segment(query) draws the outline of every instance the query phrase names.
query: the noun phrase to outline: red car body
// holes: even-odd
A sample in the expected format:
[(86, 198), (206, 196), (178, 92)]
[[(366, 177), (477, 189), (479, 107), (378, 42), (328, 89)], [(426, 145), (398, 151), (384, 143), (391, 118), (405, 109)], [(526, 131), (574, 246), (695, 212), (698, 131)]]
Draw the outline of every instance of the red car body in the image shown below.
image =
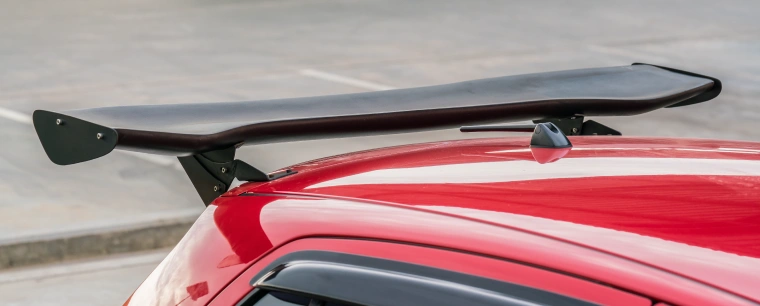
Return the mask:
[(639, 305), (666, 304), (695, 305), (739, 305), (760, 303), (760, 143), (686, 139), (589, 136), (570, 138), (574, 146), (565, 157), (553, 163), (538, 164), (529, 149), (527, 137), (509, 137), (416, 144), (347, 154), (294, 165), (295, 174), (270, 182), (247, 183), (233, 189), (211, 203), (183, 239), (124, 305), (233, 305), (252, 290), (251, 278), (277, 257), (299, 250), (327, 250), (410, 262), (530, 286), (601, 304)]

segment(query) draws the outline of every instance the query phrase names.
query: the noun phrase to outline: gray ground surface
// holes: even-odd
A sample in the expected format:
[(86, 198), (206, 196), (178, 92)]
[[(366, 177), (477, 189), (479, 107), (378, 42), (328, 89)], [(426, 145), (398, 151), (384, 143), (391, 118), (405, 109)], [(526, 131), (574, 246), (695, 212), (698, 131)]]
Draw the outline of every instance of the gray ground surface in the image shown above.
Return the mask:
[(11, 284), (0, 285), (1, 301), (3, 305), (37, 305), (41, 306), (70, 305), (121, 305), (158, 264), (145, 264), (137, 266), (103, 271), (98, 271), (54, 277), (42, 280), (33, 280), (23, 281)]
[[(422, 86), (485, 77), (554, 70), (627, 64), (641, 62), (671, 66), (717, 77), (724, 81), (724, 93), (713, 102), (680, 109), (663, 110), (637, 117), (599, 119), (629, 135), (650, 135), (760, 140), (760, 108), (756, 102), (760, 87), (760, 1), (452, 1), (104, 1), (10, 1), (0, 0), (0, 108), (29, 115), (35, 109), (57, 110), (115, 105), (252, 100), (366, 91), (382, 85), (392, 87)], [(118, 152), (92, 162), (66, 167), (54, 166), (45, 156), (30, 125), (0, 115), (0, 241), (56, 232), (122, 223), (171, 212), (201, 210), (200, 200), (173, 158), (149, 160)], [(242, 150), (241, 157), (266, 170), (326, 154), (396, 143), (393, 136), (361, 139), (261, 146)], [(307, 74), (305, 68), (374, 83), (352, 85)], [(405, 142), (462, 137), (455, 131), (403, 136)]]
[(158, 264), (161, 258), (167, 254), (169, 250), (160, 250), (155, 252), (134, 254), (124, 257), (115, 256), (111, 258), (67, 263), (58, 265), (34, 267), (17, 270), (8, 270), (0, 272), (0, 305), (8, 306), (89, 305), (121, 305)]

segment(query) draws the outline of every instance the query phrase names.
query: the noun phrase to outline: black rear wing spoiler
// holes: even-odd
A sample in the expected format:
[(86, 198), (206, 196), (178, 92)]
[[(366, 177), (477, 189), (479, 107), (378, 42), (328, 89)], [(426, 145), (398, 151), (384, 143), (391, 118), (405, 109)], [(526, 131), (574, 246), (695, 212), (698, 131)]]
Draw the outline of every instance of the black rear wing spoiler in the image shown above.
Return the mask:
[(722, 85), (717, 79), (687, 72), (644, 64), (634, 64), (629, 66), (573, 70), (491, 78), (435, 86), (341, 95), (242, 102), (128, 106), (110, 107), (55, 112), (38, 110), (33, 113), (34, 126), (47, 155), (55, 164), (66, 165), (95, 159), (118, 149), (177, 156), (194, 156), (246, 144), (256, 144), (295, 140), (329, 138), (374, 134), (383, 134), (458, 127), (463, 125), (513, 121), (567, 118), (574, 116), (623, 116), (639, 114), (666, 107), (677, 107), (706, 101), (718, 96)]

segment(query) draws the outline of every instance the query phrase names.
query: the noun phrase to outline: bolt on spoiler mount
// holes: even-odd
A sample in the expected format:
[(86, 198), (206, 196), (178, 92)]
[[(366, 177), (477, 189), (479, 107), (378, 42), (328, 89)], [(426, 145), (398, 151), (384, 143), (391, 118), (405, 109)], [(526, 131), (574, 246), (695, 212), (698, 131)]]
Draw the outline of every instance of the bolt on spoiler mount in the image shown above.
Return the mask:
[(287, 141), (407, 132), (460, 127), (464, 125), (529, 120), (554, 123), (566, 135), (621, 134), (616, 131), (591, 120), (583, 122), (583, 116), (624, 116), (641, 114), (661, 108), (677, 107), (708, 101), (721, 93), (721, 83), (717, 79), (688, 72), (645, 64), (635, 64), (628, 66), (584, 69), (490, 78), (435, 86), (340, 95), (242, 102), (125, 106), (84, 109), (59, 112), (36, 110), (32, 116), (35, 128), (47, 156), (56, 164), (69, 165), (101, 157), (116, 149), (177, 156), (206, 205), (226, 191), (234, 178), (244, 181), (266, 181), (295, 173), (290, 170), (266, 174), (234, 157), (236, 148), (244, 144), (248, 145)]

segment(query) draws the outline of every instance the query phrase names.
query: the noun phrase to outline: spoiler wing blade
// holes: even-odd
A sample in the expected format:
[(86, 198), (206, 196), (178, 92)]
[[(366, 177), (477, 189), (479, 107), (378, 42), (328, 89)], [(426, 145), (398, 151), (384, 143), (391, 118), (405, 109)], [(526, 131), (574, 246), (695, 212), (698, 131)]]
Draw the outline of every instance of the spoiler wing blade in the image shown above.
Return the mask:
[(492, 78), (436, 86), (328, 96), (243, 102), (131, 106), (110, 107), (56, 112), (38, 110), (33, 113), (34, 126), (47, 155), (55, 164), (64, 165), (82, 162), (103, 156), (115, 149), (121, 149), (176, 156), (187, 156), (227, 148), (241, 143), (252, 144), (295, 140), (339, 137), (459, 127), (463, 125), (551, 118), (561, 118), (578, 115), (591, 116), (597, 115), (612, 116), (635, 115), (666, 107), (674, 107), (702, 102), (717, 96), (721, 89), (720, 82), (716, 79), (682, 71), (642, 64), (628, 66), (561, 71)]

